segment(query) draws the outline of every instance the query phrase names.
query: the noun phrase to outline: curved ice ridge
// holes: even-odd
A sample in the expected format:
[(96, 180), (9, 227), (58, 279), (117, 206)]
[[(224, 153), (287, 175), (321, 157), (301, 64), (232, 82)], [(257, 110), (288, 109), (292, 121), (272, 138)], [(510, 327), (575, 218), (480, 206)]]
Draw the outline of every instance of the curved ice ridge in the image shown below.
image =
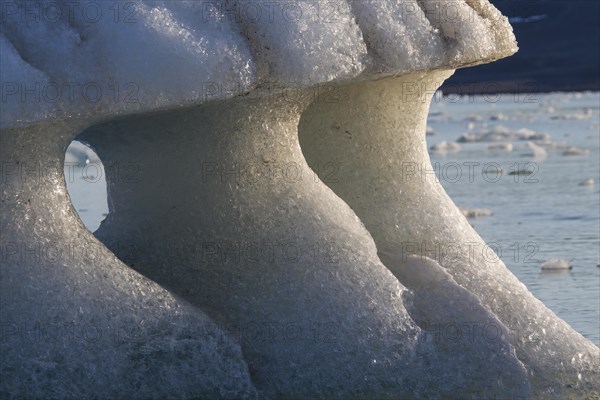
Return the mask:
[(92, 1), (37, 3), (24, 0), (3, 3), (0, 35), (1, 63), (5, 96), (1, 113), (2, 126), (22, 125), (50, 118), (88, 118), (97, 120), (122, 114), (168, 108), (231, 97), (265, 85), (294, 86), (311, 86), (335, 81), (340, 82), (374, 75), (395, 74), (441, 67), (448, 68), (495, 59), (515, 53), (516, 46), (508, 20), (485, 0), (452, 1), (426, 0), (337, 0), (324, 2), (305, 0), (274, 2), (266, 0), (248, 2), (241, 0), (206, 1), (178, 0), (97, 2)]
[[(403, 162), (429, 165), (424, 126), (432, 94), (456, 67), (490, 61), (512, 54), (517, 48), (508, 21), (486, 1), (389, 0), (252, 2), (144, 1), (115, 2), (52, 2), (67, 18), (32, 17), (31, 2), (3, 2), (0, 35), (2, 97), (0, 159), (3, 168), (0, 227), (2, 233), (0, 387), (3, 396), (75, 398), (591, 398), (599, 393), (599, 350), (543, 306), (502, 264), (463, 254), (429, 259), (405, 244), (429, 245), (461, 242), (484, 244), (432, 177), (408, 179), (401, 175)], [(108, 175), (110, 214), (93, 237), (82, 225), (70, 203), (61, 169), (66, 147), (77, 135), (95, 147), (109, 171), (129, 164), (138, 167), (134, 183), (118, 173)], [(469, 335), (453, 336), (446, 329), (457, 326), (469, 329)]]

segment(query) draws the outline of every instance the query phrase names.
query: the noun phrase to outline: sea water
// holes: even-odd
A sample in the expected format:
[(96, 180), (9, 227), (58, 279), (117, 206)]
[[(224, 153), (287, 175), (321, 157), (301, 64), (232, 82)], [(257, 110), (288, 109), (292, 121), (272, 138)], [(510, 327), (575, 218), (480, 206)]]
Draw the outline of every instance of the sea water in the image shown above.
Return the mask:
[[(547, 157), (532, 157), (526, 140), (519, 138), (497, 142), (460, 143), (459, 151), (431, 152), (432, 166), (442, 185), (460, 208), (485, 208), (492, 212), (491, 216), (469, 219), (472, 225), (509, 268), (529, 289), (536, 297), (579, 332), (600, 346), (600, 270), (597, 266), (600, 260), (600, 93), (554, 93), (550, 94), (522, 93), (478, 96), (436, 95), (433, 100), (428, 125), (434, 133), (426, 138), (429, 146), (445, 141), (454, 143), (464, 134), (484, 134), (490, 132), (503, 132), (510, 135), (524, 128), (536, 133), (530, 140), (546, 149)], [(86, 227), (94, 232), (108, 213), (105, 174), (111, 174), (136, 185), (136, 165), (103, 166), (93, 153), (82, 156), (82, 145), (74, 143), (69, 152), (75, 156), (69, 159), (65, 174), (72, 201)], [(573, 270), (558, 272), (541, 272), (540, 263), (551, 258), (572, 259)], [(502, 150), (487, 148), (498, 143), (512, 143), (512, 152), (506, 145)], [(580, 148), (582, 155), (563, 155), (573, 148)], [(592, 178), (595, 185), (582, 184)]]
[[(600, 247), (600, 156), (599, 93), (563, 93), (541, 94), (522, 93), (482, 96), (436, 96), (431, 107), (429, 125), (435, 133), (426, 139), (430, 146), (443, 141), (454, 141), (467, 132), (516, 131), (523, 128), (550, 135), (549, 139), (534, 142), (546, 144), (548, 155), (544, 158), (534, 158), (527, 155), (532, 152), (526, 146), (526, 140), (512, 140), (512, 152), (492, 151), (486, 147), (497, 143), (461, 143), (459, 152), (431, 153), (432, 164), (442, 185), (460, 208), (485, 208), (492, 211), (492, 216), (470, 219), (471, 224), (510, 269), (528, 288), (541, 301), (576, 330), (596, 344), (600, 346), (600, 271), (598, 267)], [(539, 263), (550, 258), (572, 259), (573, 270), (558, 272), (542, 272)], [(584, 155), (562, 155), (571, 146), (583, 150)], [(594, 186), (581, 185), (588, 179), (594, 179)], [(515, 174), (526, 169), (532, 174)]]

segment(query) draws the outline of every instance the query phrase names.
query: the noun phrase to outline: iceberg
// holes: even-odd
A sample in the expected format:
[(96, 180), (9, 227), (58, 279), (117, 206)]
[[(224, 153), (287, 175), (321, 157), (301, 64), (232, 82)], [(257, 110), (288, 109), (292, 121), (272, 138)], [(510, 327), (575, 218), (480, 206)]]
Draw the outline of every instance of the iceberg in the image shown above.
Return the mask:
[[(485, 0), (435, 1), (233, 1), (146, 1), (110, 2), (2, 2), (1, 58), (2, 108), (0, 112), (2, 181), (0, 229), (2, 233), (1, 293), (0, 392), (15, 397), (98, 398), (586, 398), (600, 393), (600, 351), (534, 298), (497, 257), (481, 251), (486, 246), (436, 180), (426, 151), (426, 118), (432, 96), (455, 69), (507, 57), (518, 49), (507, 19)], [(84, 228), (69, 200), (62, 170), (66, 148), (75, 139), (93, 146), (107, 171), (109, 215), (93, 235)]]

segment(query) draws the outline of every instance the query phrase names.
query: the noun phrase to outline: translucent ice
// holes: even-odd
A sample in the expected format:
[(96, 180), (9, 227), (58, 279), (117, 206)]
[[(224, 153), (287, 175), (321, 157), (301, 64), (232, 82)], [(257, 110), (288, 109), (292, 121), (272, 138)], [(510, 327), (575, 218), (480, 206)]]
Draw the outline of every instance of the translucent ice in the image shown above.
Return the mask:
[(85, 229), (72, 206), (66, 190), (62, 165), (65, 150), (71, 138), (82, 126), (56, 122), (16, 129), (2, 128), (0, 139), (0, 157), (2, 172), (0, 227), (1, 239), (0, 319), (2, 326), (2, 339), (0, 343), (0, 392), (15, 398), (63, 398), (67, 399), (100, 398), (254, 398), (256, 394), (239, 346), (202, 312), (123, 264)]
[[(121, 258), (145, 275), (192, 302), (238, 335), (258, 390), (271, 397), (312, 398), (448, 397), (466, 385), (473, 392), (484, 390), (497, 395), (525, 395), (530, 392), (525, 370), (507, 340), (455, 344), (436, 340), (413, 322), (404, 302), (405, 289), (380, 262), (373, 241), (351, 209), (318, 180), (307, 165), (297, 142), (297, 128), (303, 104), (282, 96), (259, 99), (251, 98), (143, 117), (132, 117), (90, 128), (81, 134), (82, 139), (94, 145), (107, 168), (132, 163), (140, 168), (136, 185), (122, 180), (108, 180), (112, 209), (95, 235)], [(309, 90), (299, 97), (308, 99)], [(498, 364), (486, 363), (492, 357)], [(454, 368), (461, 363), (471, 367)]]
[[(491, 311), (507, 330), (507, 338), (516, 350), (516, 355), (526, 368), (536, 398), (581, 398), (600, 392), (600, 352), (596, 346), (576, 332), (530, 294), (526, 287), (513, 276), (502, 262), (482, 240), (444, 191), (437, 179), (430, 161), (425, 140), (426, 118), (432, 91), (414, 88), (430, 88), (447, 77), (450, 73), (442, 71), (407, 75), (393, 79), (357, 83), (340, 88), (338, 103), (315, 103), (306, 110), (300, 123), (300, 135), (303, 151), (310, 165), (322, 165), (328, 162), (338, 166), (336, 180), (328, 180), (328, 185), (353, 208), (373, 237), (382, 260), (408, 289), (421, 290), (422, 286), (437, 287), (435, 282), (449, 273), (455, 283), (465, 289), (446, 294), (435, 288), (427, 301), (436, 296), (463, 296), (462, 301), (452, 301), (464, 309), (476, 296), (483, 306)], [(427, 272), (415, 277), (416, 264), (400, 264), (396, 261), (415, 255), (432, 257), (445, 272), (437, 272), (430, 264), (424, 263)]]
[[(136, 1), (107, 2), (81, 1), (71, 14), (69, 2), (35, 2), (40, 7), (56, 6), (63, 11), (59, 19), (34, 18), (28, 1), (2, 2), (1, 56), (2, 106), (1, 112), (2, 210), (1, 316), (3, 327), (0, 392), (18, 397), (237, 398), (261, 396), (276, 398), (562, 398), (591, 395), (598, 390), (598, 349), (547, 310), (498, 261), (491, 264), (460, 251), (456, 257), (422, 258), (405, 244), (483, 243), (438, 184), (429, 176), (408, 179), (398, 175), (407, 162), (428, 167), (425, 119), (430, 98), (453, 68), (489, 61), (512, 54), (517, 48), (508, 21), (485, 0), (445, 1), (222, 1)], [(62, 164), (66, 148), (77, 134), (96, 148), (107, 167), (110, 213), (94, 237), (80, 223), (66, 193)], [(452, 325), (496, 328), (492, 342), (480, 332), (456, 340), (445, 331)], [(333, 83), (334, 103), (314, 96), (315, 88)], [(134, 179), (121, 168), (128, 165), (136, 166)], [(98, 10), (99, 19), (80, 11)], [(297, 142), (300, 126), (303, 148)]]
[(273, 2), (268, 0), (252, 1), (239, 0), (220, 3), (227, 13), (232, 13), (239, 19), (243, 31), (249, 39), (262, 72), (260, 77), (268, 81), (273, 80), (288, 85), (312, 85), (335, 80), (351, 79), (362, 72), (365, 67), (367, 49), (362, 39), (361, 31), (355, 23), (347, 1), (322, 2), (307, 0)]

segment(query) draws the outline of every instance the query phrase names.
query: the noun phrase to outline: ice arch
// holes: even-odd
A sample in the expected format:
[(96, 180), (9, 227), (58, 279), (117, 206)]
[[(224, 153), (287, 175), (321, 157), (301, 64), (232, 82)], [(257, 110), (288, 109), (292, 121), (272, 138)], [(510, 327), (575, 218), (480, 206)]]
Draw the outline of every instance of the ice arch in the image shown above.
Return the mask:
[[(566, 328), (552, 339), (582, 344), (580, 353), (561, 352), (548, 359), (538, 355), (554, 349), (545, 345), (528, 359), (510, 335), (512, 327), (497, 310), (443, 261), (406, 259), (394, 264), (384, 257), (378, 231), (365, 222), (370, 233), (347, 204), (312, 174), (297, 140), (300, 117), (324, 83), (335, 83), (343, 94), (363, 89), (387, 111), (386, 88), (409, 82), (435, 89), (453, 68), (500, 58), (517, 50), (507, 20), (485, 1), (339, 1), (335, 20), (322, 19), (321, 2), (295, 1), (296, 17), (276, 12), (266, 19), (244, 18), (244, 2), (135, 2), (136, 24), (115, 24), (112, 18), (90, 23), (80, 14), (59, 23), (20, 18), (27, 2), (10, 9), (0, 37), (3, 86), (11, 97), (2, 110), (1, 160), (4, 165), (1, 225), (7, 258), (2, 265), (2, 319), (15, 327), (2, 348), (3, 392), (26, 396), (92, 397), (96, 393), (110, 397), (241, 397), (328, 398), (569, 397), (592, 395), (598, 384), (589, 372), (597, 368), (597, 349)], [(67, 144), (79, 133), (97, 148), (105, 163), (134, 160), (140, 164), (140, 185), (134, 188), (119, 181), (109, 182), (112, 210), (97, 237), (143, 276), (127, 267), (85, 230), (70, 206), (60, 171), (45, 182), (35, 182), (16, 172), (24, 162), (61, 164)], [(91, 319), (106, 330), (128, 326), (126, 340), (69, 341), (69, 335), (61, 335), (59, 341), (22, 345), (19, 327), (33, 320), (50, 327), (55, 322), (85, 326)], [(429, 99), (418, 91), (403, 91), (406, 110), (401, 115), (363, 114), (370, 107), (359, 99), (345, 112), (407, 131), (407, 140), (417, 140)], [(428, 334), (435, 325), (473, 321), (498, 327), (499, 335), (492, 343), (479, 337), (455, 340)], [(49, 256), (31, 259), (30, 245), (50, 242), (75, 248), (79, 255), (62, 261)], [(76, 81), (85, 90), (55, 101), (27, 101), (33, 83), (34, 95)], [(115, 96), (90, 99), (90, 82), (110, 90), (134, 83), (137, 102)], [(401, 151), (404, 157), (421, 154), (417, 144)], [(524, 308), (534, 300), (524, 295), (513, 303)], [(552, 366), (563, 363), (565, 379)], [(400, 281), (379, 261), (378, 252)], [(548, 324), (564, 324), (550, 314)], [(282, 164), (286, 172), (270, 172)], [(460, 306), (447, 307), (448, 298)], [(271, 2), (255, 2), (266, 9)]]

